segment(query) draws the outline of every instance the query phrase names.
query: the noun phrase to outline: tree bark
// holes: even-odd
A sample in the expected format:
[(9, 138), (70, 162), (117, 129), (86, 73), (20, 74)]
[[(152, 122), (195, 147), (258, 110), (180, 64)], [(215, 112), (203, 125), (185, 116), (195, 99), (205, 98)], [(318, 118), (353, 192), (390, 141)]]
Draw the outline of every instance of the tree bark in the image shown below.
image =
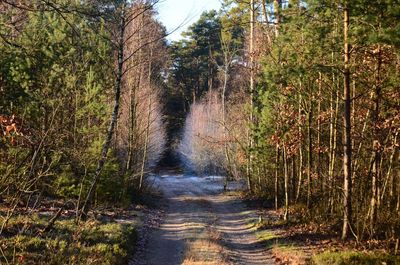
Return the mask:
[(352, 162), (352, 151), (351, 128), (351, 102), (350, 79), (350, 47), (348, 38), (349, 24), (349, 9), (346, 2), (346, 4), (344, 7), (344, 111), (343, 115), (344, 125), (344, 130), (343, 134), (344, 138), (344, 146), (343, 169), (344, 184), (343, 189), (343, 204), (344, 214), (343, 219), (342, 238), (343, 240), (347, 238), (349, 233), (349, 229), (351, 224), (352, 214), (352, 182), (351, 178)]
[[(300, 196), (302, 183), (303, 173), (303, 153), (302, 149), (303, 149), (302, 145), (302, 141), (300, 142), (299, 151), (299, 158), (298, 177), (298, 182), (296, 195), (295, 200), (296, 204), (297, 203)], [(302, 111), (301, 107), (302, 101), (302, 97), (300, 93), (299, 98), (298, 106), (299, 104), (298, 113), (298, 121), (299, 125), (298, 127), (299, 137), (302, 137), (303, 132), (302, 134), (301, 117)], [(300, 89), (301, 87), (301, 81), (300, 83)]]
[[(253, 124), (254, 122), (253, 112), (254, 104), (254, 61), (255, 63), (254, 54), (254, 46), (255, 14), (255, 4), (254, 0), (251, 0), (250, 3), (250, 103), (251, 107), (250, 114), (250, 123)], [(250, 131), (249, 136), (249, 149), (250, 147), (249, 155), (248, 170), (247, 175), (248, 189), (251, 194), (252, 191), (252, 185), (251, 178), (252, 172), (253, 154), (252, 156), (253, 151), (254, 141), (252, 133)]]
[(312, 155), (313, 150), (312, 139), (312, 130), (311, 130), (313, 114), (312, 109), (313, 105), (311, 101), (310, 106), (310, 108), (308, 112), (307, 135), (308, 133), (308, 165), (307, 176), (308, 180), (307, 187), (307, 207), (310, 208), (311, 206), (312, 182), (312, 177), (313, 157), (313, 153)]
[(381, 148), (380, 146), (381, 142), (379, 138), (380, 133), (379, 126), (379, 116), (381, 96), (380, 78), (381, 64), (381, 54), (380, 47), (378, 47), (378, 61), (376, 77), (376, 81), (374, 95), (374, 113), (373, 117), (374, 131), (374, 137), (372, 145), (374, 152), (374, 156), (372, 168), (372, 189), (371, 204), (370, 202), (371, 209), (370, 224), (371, 238), (374, 234), (374, 229), (375, 223), (377, 216), (377, 202), (379, 201), (378, 188), (378, 184), (380, 176), (381, 154)]
[(280, 153), (280, 149), (278, 145), (276, 147), (275, 167), (275, 181), (274, 185), (275, 193), (275, 210), (278, 210), (278, 206), (279, 206), (278, 202), (279, 190), (279, 167)]
[(223, 84), (221, 97), (222, 105), (222, 115), (223, 133), (224, 149), (225, 157), (227, 165), (227, 176), (225, 177), (224, 184), (224, 192), (227, 188), (229, 175), (233, 175), (231, 164), (231, 162), (228, 145), (227, 139), (226, 116), (226, 91), (228, 82), (230, 67), (231, 59), (229, 53), (229, 45), (221, 41), (223, 44), (224, 63), (223, 70)]
[[(321, 173), (321, 163), (322, 159), (321, 146), (321, 119), (318, 115), (317, 124), (317, 163), (316, 168), (317, 176), (317, 180), (320, 182), (321, 186), (321, 191), (324, 197), (325, 187), (325, 181), (323, 176)], [(317, 112), (319, 116), (321, 114), (321, 110), (322, 82), (322, 74), (320, 71), (319, 74), (318, 95), (318, 99)]]
[(288, 168), (288, 164), (287, 151), (285, 146), (283, 149), (284, 171), (284, 179), (285, 197), (285, 206), (284, 217), (284, 221), (288, 221), (289, 219), (289, 179)]
[(109, 127), (107, 132), (106, 139), (103, 145), (100, 158), (98, 162), (96, 170), (93, 179), (92, 183), (87, 194), (87, 196), (81, 211), (80, 219), (86, 219), (91, 206), (93, 197), (103, 168), (105, 164), (107, 159), (107, 155), (111, 144), (112, 138), (114, 131), (118, 118), (120, 104), (121, 88), (123, 71), (124, 61), (124, 50), (125, 28), (125, 19), (124, 14), (121, 14), (119, 26), (118, 54), (118, 60), (117, 75), (115, 83), (115, 89), (114, 106)]
[[(148, 150), (150, 131), (151, 122), (152, 104), (152, 95), (153, 94), (149, 93), (148, 106), (148, 111), (146, 128), (145, 139), (142, 161), (139, 184), (139, 191), (141, 191), (143, 187), (145, 168), (148, 157)], [(152, 62), (151, 60), (149, 62), (148, 71), (147, 82), (150, 89), (151, 87), (152, 67)], [(154, 47), (150, 46), (150, 58), (154, 57), (153, 56), (153, 48)]]
[(275, 24), (275, 35), (277, 36), (279, 35), (280, 19), (281, 21), (280, 14), (281, 4), (281, 0), (274, 0), (273, 4), (274, 8)]

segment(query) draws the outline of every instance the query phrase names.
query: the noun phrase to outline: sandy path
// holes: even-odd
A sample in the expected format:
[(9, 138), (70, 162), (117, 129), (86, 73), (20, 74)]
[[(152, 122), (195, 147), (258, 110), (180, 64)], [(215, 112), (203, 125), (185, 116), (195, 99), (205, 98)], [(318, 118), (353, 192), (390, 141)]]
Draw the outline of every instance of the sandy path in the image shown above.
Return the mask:
[(135, 265), (147, 265), (214, 264), (222, 265), (227, 264), (241, 264), (245, 265), (260, 264), (275, 264), (271, 254), (257, 239), (254, 234), (253, 226), (257, 219), (257, 213), (247, 210), (244, 204), (234, 196), (230, 196), (223, 193), (221, 179), (209, 177), (205, 178), (183, 175), (162, 175), (154, 178), (155, 185), (163, 192), (165, 201), (160, 202), (166, 204), (165, 213), (162, 224), (150, 232), (146, 241), (146, 245), (141, 252), (137, 254), (136, 261), (131, 263)]

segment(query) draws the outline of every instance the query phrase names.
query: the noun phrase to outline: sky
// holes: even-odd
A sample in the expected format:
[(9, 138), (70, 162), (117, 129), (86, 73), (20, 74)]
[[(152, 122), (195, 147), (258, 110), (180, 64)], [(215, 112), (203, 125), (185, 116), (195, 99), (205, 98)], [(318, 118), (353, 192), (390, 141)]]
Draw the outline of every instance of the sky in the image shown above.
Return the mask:
[(221, 5), (220, 0), (162, 0), (157, 4), (157, 8), (159, 15), (158, 17), (162, 23), (166, 26), (168, 32), (175, 31), (167, 37), (170, 40), (177, 40), (181, 39), (181, 33), (186, 30), (189, 26), (198, 20), (200, 16), (203, 11), (215, 9), (218, 10)]

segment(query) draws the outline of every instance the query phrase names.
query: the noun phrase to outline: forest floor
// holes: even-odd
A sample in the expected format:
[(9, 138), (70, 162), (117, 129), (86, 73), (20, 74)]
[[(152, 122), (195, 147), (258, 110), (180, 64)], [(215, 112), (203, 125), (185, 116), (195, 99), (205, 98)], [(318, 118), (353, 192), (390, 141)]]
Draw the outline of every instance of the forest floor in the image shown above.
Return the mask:
[(14, 209), (12, 217), (9, 213), (13, 210), (6, 204), (0, 204), (0, 218), (4, 228), (0, 236), (0, 264), (119, 264), (128, 261), (129, 255), (135, 251), (136, 241), (139, 235), (137, 230), (142, 226), (142, 221), (147, 214), (146, 208), (136, 208), (123, 209), (111, 208), (98, 208), (90, 213), (90, 218), (84, 222), (77, 223), (75, 219), (75, 210), (71, 207), (66, 207), (62, 200), (44, 199), (40, 207), (33, 208), (20, 205)]

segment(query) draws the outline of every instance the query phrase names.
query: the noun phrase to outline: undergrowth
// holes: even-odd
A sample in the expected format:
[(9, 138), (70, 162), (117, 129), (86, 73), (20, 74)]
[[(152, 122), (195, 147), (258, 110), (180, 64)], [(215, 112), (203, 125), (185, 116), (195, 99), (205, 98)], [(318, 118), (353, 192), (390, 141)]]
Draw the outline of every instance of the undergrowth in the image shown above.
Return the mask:
[(377, 252), (371, 252), (363, 253), (365, 252), (345, 251), (339, 252), (326, 252), (313, 256), (311, 264), (316, 265), (379, 265), (383, 264), (386, 265), (400, 265), (400, 258), (393, 255)]
[(10, 220), (0, 239), (0, 264), (108, 264), (126, 264), (130, 254), (133, 250), (137, 236), (136, 233), (136, 223), (122, 224), (111, 220), (104, 222), (97, 220), (91, 220), (77, 225), (72, 218), (67, 218), (56, 221), (52, 230), (46, 233), (40, 233), (47, 223), (50, 217), (46, 216), (41, 216), (37, 215), (27, 216), (20, 215), (15, 217)]
[(298, 215), (291, 215), (292, 219), (288, 222), (280, 218), (265, 218), (256, 224), (256, 236), (272, 253), (278, 263), (288, 264), (333, 265), (400, 265), (400, 257), (390, 254), (385, 251), (384, 245), (378, 245), (373, 248), (366, 250), (359, 249), (350, 242), (343, 242), (337, 236), (337, 234), (330, 229), (332, 224), (319, 225), (311, 220), (306, 221), (305, 215)]

